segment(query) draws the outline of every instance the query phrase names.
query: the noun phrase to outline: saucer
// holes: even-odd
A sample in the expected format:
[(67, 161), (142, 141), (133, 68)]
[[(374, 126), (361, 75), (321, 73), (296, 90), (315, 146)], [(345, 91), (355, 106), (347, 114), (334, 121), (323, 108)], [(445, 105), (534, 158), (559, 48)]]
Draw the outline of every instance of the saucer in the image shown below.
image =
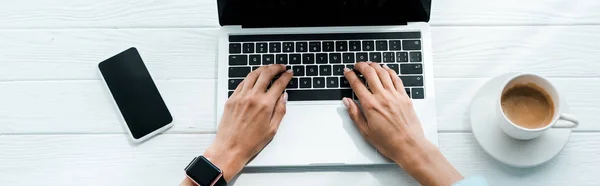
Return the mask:
[[(515, 139), (509, 136), (500, 128), (495, 114), (496, 102), (501, 92), (503, 82), (508, 78), (514, 75), (514, 73), (499, 76), (489, 81), (482, 86), (475, 95), (470, 108), (470, 116), (472, 132), (481, 147), (491, 156), (495, 159), (505, 164), (515, 167), (533, 167), (544, 163), (550, 160), (554, 157), (564, 148), (568, 141), (571, 133), (571, 129), (567, 129), (551, 128), (547, 130), (540, 136), (531, 140), (521, 140)], [(563, 112), (570, 113), (568, 106), (564, 100), (560, 100), (563, 107)]]

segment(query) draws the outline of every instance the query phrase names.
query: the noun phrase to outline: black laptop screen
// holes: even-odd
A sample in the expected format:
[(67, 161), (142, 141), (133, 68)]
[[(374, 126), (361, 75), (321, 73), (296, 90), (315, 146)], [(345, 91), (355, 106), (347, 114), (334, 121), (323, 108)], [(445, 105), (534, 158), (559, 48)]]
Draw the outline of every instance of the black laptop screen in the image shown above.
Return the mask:
[(305, 26), (352, 26), (375, 25), (402, 25), (408, 22), (428, 22), (431, 2), (431, 0), (217, 0), (218, 4), (220, 25), (241, 25), (244, 27), (282, 27)]

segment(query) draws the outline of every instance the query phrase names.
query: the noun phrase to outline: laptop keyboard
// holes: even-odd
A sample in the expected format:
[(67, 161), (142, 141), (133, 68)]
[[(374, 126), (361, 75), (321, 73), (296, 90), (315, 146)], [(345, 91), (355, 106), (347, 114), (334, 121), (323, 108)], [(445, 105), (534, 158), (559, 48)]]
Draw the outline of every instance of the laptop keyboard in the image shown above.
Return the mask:
[(289, 101), (303, 101), (340, 100), (344, 97), (356, 98), (343, 74), (344, 67), (353, 69), (355, 62), (370, 61), (385, 64), (398, 73), (405, 86), (405, 90), (411, 99), (425, 99), (424, 90), (422, 49), (420, 32), (390, 32), (388, 33), (351, 33), (329, 34), (295, 34), (273, 35), (229, 35), (228, 81), (229, 97), (247, 74), (261, 66), (272, 64), (285, 64), (288, 69), (292, 69), (294, 75), (286, 89)]

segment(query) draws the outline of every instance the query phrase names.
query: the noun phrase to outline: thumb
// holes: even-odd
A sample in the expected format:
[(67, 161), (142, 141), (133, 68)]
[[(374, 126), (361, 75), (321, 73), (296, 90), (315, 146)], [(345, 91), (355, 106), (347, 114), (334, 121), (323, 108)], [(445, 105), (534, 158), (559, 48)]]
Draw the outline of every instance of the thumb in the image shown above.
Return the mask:
[(286, 113), (286, 105), (288, 97), (288, 96), (287, 92), (284, 92), (277, 101), (274, 108), (273, 115), (272, 114), (270, 125), (274, 128), (272, 129), (276, 131), (278, 129), (281, 122), (283, 118)]
[(353, 100), (349, 98), (343, 98), (343, 102), (347, 109), (350, 117), (354, 122), (356, 126), (359, 130), (364, 137), (367, 131), (368, 133), (368, 127), (366, 119), (363, 113), (356, 102)]

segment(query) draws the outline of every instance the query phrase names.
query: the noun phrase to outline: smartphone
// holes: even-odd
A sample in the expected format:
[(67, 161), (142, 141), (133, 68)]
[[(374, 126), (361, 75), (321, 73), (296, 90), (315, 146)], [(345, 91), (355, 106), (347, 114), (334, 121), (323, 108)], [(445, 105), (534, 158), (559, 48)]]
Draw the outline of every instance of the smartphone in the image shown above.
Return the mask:
[(132, 47), (114, 56), (99, 63), (98, 67), (101, 75), (109, 90), (120, 112), (121, 119), (121, 123), (125, 124), (131, 140), (135, 143), (139, 143), (168, 129), (173, 126), (173, 118), (169, 111), (141, 57), (137, 49)]

